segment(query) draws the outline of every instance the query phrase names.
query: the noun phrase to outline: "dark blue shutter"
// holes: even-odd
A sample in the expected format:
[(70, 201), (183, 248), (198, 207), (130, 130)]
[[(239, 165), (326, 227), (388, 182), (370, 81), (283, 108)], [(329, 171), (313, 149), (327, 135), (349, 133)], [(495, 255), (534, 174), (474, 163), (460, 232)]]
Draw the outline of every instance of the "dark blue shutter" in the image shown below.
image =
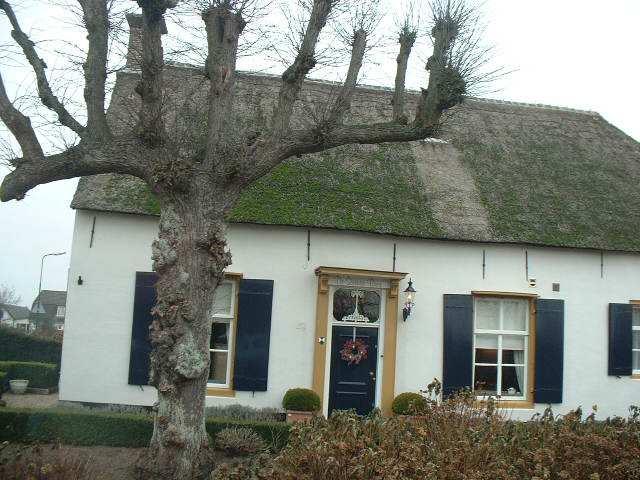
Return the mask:
[(632, 324), (633, 306), (630, 304), (619, 304), (609, 303), (609, 342), (608, 375), (619, 376), (630, 376), (632, 373)]
[(534, 399), (535, 403), (562, 403), (563, 385), (564, 301), (555, 299), (538, 299), (536, 303), (535, 376), (535, 382)]
[(443, 375), (443, 395), (447, 397), (463, 389), (471, 389), (473, 376), (473, 297), (469, 295), (454, 295), (446, 294), (444, 298), (444, 316)]
[(134, 302), (131, 345), (128, 383), (132, 385), (148, 385), (149, 381), (149, 377), (150, 355), (152, 347), (149, 339), (149, 330), (152, 320), (151, 310), (154, 306), (156, 302), (156, 293), (155, 284), (157, 280), (157, 274), (153, 272), (137, 272), (136, 277)]
[(238, 304), (238, 323), (236, 329), (235, 356), (233, 383), (234, 391), (267, 391), (269, 353), (273, 290), (273, 280), (260, 280), (242, 279), (240, 285)]

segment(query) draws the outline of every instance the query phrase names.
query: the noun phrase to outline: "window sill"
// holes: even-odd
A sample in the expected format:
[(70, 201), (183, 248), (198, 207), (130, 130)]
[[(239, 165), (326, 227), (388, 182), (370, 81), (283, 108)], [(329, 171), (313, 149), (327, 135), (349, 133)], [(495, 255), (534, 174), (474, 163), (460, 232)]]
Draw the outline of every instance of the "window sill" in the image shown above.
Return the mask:
[[(534, 402), (527, 400), (500, 400), (494, 399), (494, 403), (498, 409), (534, 409)], [(486, 403), (487, 400), (480, 399), (476, 399), (477, 403), (481, 405)]]
[(230, 388), (218, 387), (212, 387), (208, 386), (206, 390), (206, 396), (223, 397), (235, 397), (236, 392)]

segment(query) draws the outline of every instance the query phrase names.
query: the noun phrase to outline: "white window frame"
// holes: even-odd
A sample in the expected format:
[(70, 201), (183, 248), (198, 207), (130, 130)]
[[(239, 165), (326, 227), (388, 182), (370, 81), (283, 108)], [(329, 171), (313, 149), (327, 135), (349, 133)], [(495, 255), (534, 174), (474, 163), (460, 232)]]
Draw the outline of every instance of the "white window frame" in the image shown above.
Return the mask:
[[(524, 298), (504, 297), (476, 296), (474, 300), (472, 372), (473, 372), (472, 386), (475, 386), (475, 374), (476, 366), (488, 366), (497, 368), (496, 390), (496, 394), (495, 398), (502, 400), (515, 401), (526, 401), (528, 398), (530, 360), (529, 359), (529, 351), (531, 316), (529, 306), (529, 300)], [(526, 322), (524, 331), (518, 331), (502, 329), (504, 316), (504, 301), (521, 301), (527, 304), (526, 313)], [(501, 328), (497, 330), (485, 329), (481, 329), (477, 328), (477, 301), (488, 301), (500, 302), (500, 311), (499, 324)], [(481, 334), (498, 335), (498, 353), (497, 364), (489, 363), (476, 363), (476, 336)], [(516, 364), (502, 364), (502, 341), (504, 335), (513, 336), (520, 336), (524, 337), (524, 357), (522, 365)], [(522, 395), (518, 395), (510, 396), (501, 394), (502, 388), (502, 366), (522, 366), (523, 370), (524, 385), (521, 387)], [(478, 395), (475, 398), (485, 400), (494, 396)]]
[(56, 315), (57, 318), (64, 318), (66, 314), (66, 306), (57, 306)]
[[(633, 320), (632, 323), (632, 343), (633, 341), (633, 337), (635, 334), (635, 332), (640, 332), (640, 325), (638, 326), (633, 325)], [(632, 306), (633, 310), (636, 311), (640, 312), (640, 304), (635, 304), (635, 302)], [(640, 375), (640, 369), (633, 369), (632, 371), (632, 375)], [(639, 352), (640, 354), (640, 349), (634, 349), (633, 346), (633, 342), (632, 345), (632, 363), (633, 361), (633, 353), (635, 352)]]
[[(231, 293), (230, 311), (222, 313), (211, 314), (212, 323), (221, 323), (228, 324), (228, 341), (226, 349), (209, 349), (209, 353), (227, 353), (227, 365), (225, 377), (226, 383), (218, 383), (214, 382), (209, 379), (207, 383), (207, 387), (218, 388), (230, 388), (231, 384), (231, 368), (235, 347), (235, 337), (234, 339), (236, 317), (235, 317), (237, 306), (237, 288), (238, 282), (231, 279), (226, 279), (220, 284), (231, 284), (232, 288)], [(216, 319), (224, 319), (226, 322), (216, 322)], [(213, 336), (213, 324), (211, 333)]]

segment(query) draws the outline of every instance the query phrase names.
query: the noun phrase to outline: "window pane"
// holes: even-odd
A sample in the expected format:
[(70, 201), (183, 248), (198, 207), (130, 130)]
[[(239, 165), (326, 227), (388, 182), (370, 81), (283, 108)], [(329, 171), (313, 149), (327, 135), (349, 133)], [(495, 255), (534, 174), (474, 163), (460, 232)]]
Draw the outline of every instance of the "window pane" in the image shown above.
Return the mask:
[(640, 351), (633, 351), (633, 357), (632, 366), (633, 370), (640, 370)]
[(500, 316), (500, 305), (499, 301), (491, 299), (477, 299), (475, 304), (476, 310), (476, 328), (481, 329), (498, 330), (500, 327), (499, 314)]
[(233, 290), (231, 282), (222, 282), (217, 288), (214, 294), (214, 299), (212, 313), (214, 315), (232, 315), (231, 306), (232, 308), (232, 294)]
[(230, 324), (226, 323), (222, 323), (214, 322), (213, 324), (210, 345), (210, 349), (228, 349), (228, 343)]
[(525, 364), (524, 349), (525, 341), (524, 336), (508, 335), (502, 335), (502, 364)]
[[(381, 301), (380, 296), (377, 292), (363, 290), (340, 288), (334, 293), (333, 304), (333, 315), (335, 320), (340, 321), (370, 323), (374, 323), (379, 320), (380, 312), (380, 305)], [(357, 301), (357, 309), (356, 306), (356, 299)]]
[(340, 321), (346, 316), (355, 312), (355, 297), (351, 296), (351, 291), (347, 289), (339, 289), (334, 293), (333, 304), (333, 313), (335, 320)]
[(633, 333), (633, 344), (632, 348), (635, 349), (640, 349), (640, 330), (634, 330)]
[(497, 366), (475, 366), (474, 389), (476, 395), (497, 395)]
[(632, 321), (633, 326), (640, 327), (640, 308), (633, 308), (633, 312)]
[(497, 364), (498, 358), (498, 335), (479, 334), (475, 336), (476, 358), (476, 363), (493, 363)]
[(227, 361), (228, 355), (226, 352), (211, 352), (210, 370), (209, 377), (209, 381), (213, 383), (226, 384)]
[(529, 307), (528, 301), (524, 300), (503, 300), (503, 330), (525, 331), (526, 327), (527, 311)]
[(502, 367), (502, 383), (501, 387), (502, 391), (501, 395), (506, 396), (523, 396), (524, 388), (524, 367), (508, 367)]

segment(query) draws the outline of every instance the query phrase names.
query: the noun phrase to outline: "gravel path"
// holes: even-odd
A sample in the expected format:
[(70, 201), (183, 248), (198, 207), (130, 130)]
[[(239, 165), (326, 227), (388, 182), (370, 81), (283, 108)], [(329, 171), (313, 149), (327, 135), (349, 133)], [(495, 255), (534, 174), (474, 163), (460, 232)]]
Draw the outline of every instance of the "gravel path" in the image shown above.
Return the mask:
[(2, 399), (6, 402), (8, 407), (29, 408), (45, 408), (56, 407), (58, 400), (58, 393), (54, 393), (49, 395), (29, 394), (16, 395), (9, 392), (7, 392), (2, 395)]

